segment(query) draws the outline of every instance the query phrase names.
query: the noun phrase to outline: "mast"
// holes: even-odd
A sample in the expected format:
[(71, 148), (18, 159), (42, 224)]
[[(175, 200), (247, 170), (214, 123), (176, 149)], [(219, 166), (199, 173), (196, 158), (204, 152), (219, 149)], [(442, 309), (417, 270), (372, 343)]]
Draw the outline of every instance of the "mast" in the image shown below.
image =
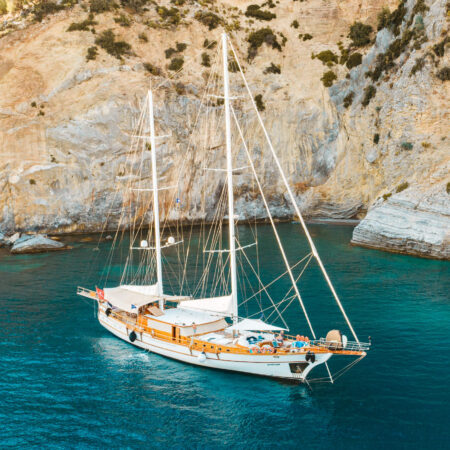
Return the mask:
[(227, 42), (227, 35), (223, 32), (222, 37), (223, 65), (224, 75), (224, 95), (225, 117), (226, 139), (227, 169), (228, 203), (229, 229), (229, 243), (230, 259), (231, 281), (231, 292), (233, 308), (233, 325), (238, 322), (237, 280), (236, 271), (236, 259), (235, 236), (234, 211), (233, 180), (231, 137), (230, 107), (229, 98), (229, 80), (228, 65)]
[(148, 94), (149, 120), (150, 130), (151, 157), (152, 165), (153, 202), (154, 206), (153, 216), (154, 220), (155, 242), (156, 254), (157, 276), (157, 282), (158, 296), (160, 297), (159, 304), (159, 309), (164, 310), (164, 300), (162, 299), (163, 291), (162, 273), (161, 250), (160, 234), (159, 211), (158, 186), (156, 160), (156, 143), (154, 121), (153, 100), (152, 91), (149, 89)]

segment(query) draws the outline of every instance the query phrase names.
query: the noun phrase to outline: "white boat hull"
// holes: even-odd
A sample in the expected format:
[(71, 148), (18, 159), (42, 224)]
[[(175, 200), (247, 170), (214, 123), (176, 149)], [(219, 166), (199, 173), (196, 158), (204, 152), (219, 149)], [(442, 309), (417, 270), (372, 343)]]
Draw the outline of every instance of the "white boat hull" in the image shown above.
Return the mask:
[(100, 308), (98, 317), (100, 324), (117, 337), (145, 350), (191, 364), (211, 368), (264, 376), (304, 381), (313, 368), (324, 363), (331, 357), (333, 353), (324, 353), (316, 354), (315, 363), (305, 361), (306, 354), (296, 353), (282, 355), (272, 354), (258, 354), (210, 353), (206, 352), (203, 357), (200, 351), (190, 349), (183, 345), (154, 338), (148, 333), (136, 333), (137, 338), (130, 343), (128, 327), (122, 322), (110, 316), (108, 317)]

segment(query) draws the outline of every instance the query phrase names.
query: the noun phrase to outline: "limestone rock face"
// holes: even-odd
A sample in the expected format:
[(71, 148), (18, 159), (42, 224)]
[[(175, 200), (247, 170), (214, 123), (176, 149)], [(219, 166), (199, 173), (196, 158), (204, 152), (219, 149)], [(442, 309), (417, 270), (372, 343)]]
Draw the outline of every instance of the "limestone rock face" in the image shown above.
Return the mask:
[(352, 243), (368, 247), (441, 259), (450, 259), (450, 204), (446, 190), (446, 185), (437, 185), (430, 189), (409, 188), (390, 197), (385, 202), (382, 198), (372, 206), (365, 218), (353, 231)]
[(15, 254), (34, 253), (38, 253), (56, 250), (60, 250), (65, 248), (64, 244), (60, 242), (47, 238), (41, 235), (24, 235), (16, 241), (11, 249), (11, 253)]
[[(221, 27), (211, 31), (193, 18), (200, 5), (192, 4), (178, 27), (162, 27), (160, 18), (153, 7), (138, 14), (126, 9), (132, 26), (123, 28), (114, 21), (115, 11), (96, 15), (96, 35), (89, 31), (66, 32), (71, 23), (86, 20), (87, 12), (79, 5), (44, 18), (43, 23), (28, 23), (26, 18), (16, 17), (10, 20), (21, 24), (0, 39), (0, 231), (11, 234), (15, 231), (65, 232), (101, 230), (105, 227), (128, 226), (122, 209), (132, 199), (126, 189), (130, 179), (127, 163), (131, 135), (147, 90), (151, 84), (155, 91), (155, 117), (158, 133), (171, 135), (160, 146), (159, 172), (166, 185), (179, 184), (183, 208), (170, 214), (163, 206), (161, 214), (188, 221), (212, 218), (223, 181), (213, 176), (205, 187), (196, 183), (205, 175), (202, 165), (208, 157), (219, 167), (224, 167), (224, 155), (219, 150), (207, 153), (196, 148), (187, 159), (185, 150), (190, 144), (190, 135), (202, 97), (209, 69), (201, 65), (204, 38), (220, 40)], [(362, 64), (348, 72), (341, 64), (332, 67), (340, 79), (331, 89), (325, 88), (320, 79), (328, 68), (311, 54), (330, 49), (339, 54), (337, 42), (348, 45), (348, 28), (356, 19), (376, 27), (376, 15), (386, 4), (393, 11), (399, 2), (393, 0), (336, 1), (310, 0), (306, 2), (282, 2), (273, 10), (278, 16), (269, 23), (249, 20), (241, 14), (251, 2), (216, 1), (224, 19), (230, 23), (238, 16), (242, 28), (233, 31), (233, 41), (254, 94), (262, 94), (266, 107), (262, 116), (302, 212), (309, 217), (361, 218), (373, 203), (375, 211), (382, 194), (394, 192), (399, 184), (408, 181), (417, 202), (431, 189), (448, 181), (448, 138), (449, 84), (436, 78), (436, 65), (427, 57), (422, 69), (411, 75), (412, 66), (440, 41), (446, 29), (446, 1), (426, 0), (429, 9), (422, 17), (428, 40), (421, 48), (405, 51), (396, 61), (396, 69), (376, 82), (376, 94), (367, 107), (361, 105), (364, 90), (369, 82), (366, 73), (371, 70), (378, 54), (386, 51), (396, 37), (386, 29), (379, 31), (374, 45), (361, 50), (364, 54)], [(293, 212), (280, 179), (260, 137), (255, 137), (252, 146), (262, 183), (274, 215), (288, 218)], [(86, 61), (86, 54), (98, 34), (109, 28), (132, 45), (133, 54), (120, 61), (99, 48), (96, 60)], [(267, 216), (261, 198), (254, 194), (244, 177), (237, 175), (235, 179), (236, 210), (241, 219)], [(248, 33), (267, 26), (288, 38), (280, 52), (263, 44), (252, 63), (246, 62)], [(168, 71), (164, 51), (178, 42), (186, 43), (184, 71), (178, 75)], [(255, 118), (237, 104), (237, 114), (247, 130), (257, 129)], [(145, 61), (162, 68), (162, 76), (151, 76), (145, 69)], [(281, 66), (281, 74), (264, 73), (271, 62)], [(236, 95), (243, 94), (236, 74), (230, 74)], [(351, 91), (354, 95), (353, 103), (346, 109), (342, 101)], [(384, 206), (391, 205), (391, 213), (400, 208), (393, 196)], [(304, 41), (297, 36), (308, 32), (314, 38)], [(141, 175), (141, 183), (151, 183), (148, 175)], [(407, 2), (408, 15), (412, 11), (415, 1)], [(448, 65), (448, 51), (439, 63)], [(180, 183), (179, 170), (182, 165), (186, 170)], [(295, 18), (299, 23), (298, 30), (290, 25)], [(143, 32), (148, 36), (147, 42), (137, 37)], [(161, 0), (160, 4), (171, 8), (171, 2)], [(149, 169), (150, 151), (144, 162)], [(430, 196), (430, 209), (437, 198)], [(361, 226), (357, 241), (363, 241)], [(401, 29), (406, 28), (407, 14)]]

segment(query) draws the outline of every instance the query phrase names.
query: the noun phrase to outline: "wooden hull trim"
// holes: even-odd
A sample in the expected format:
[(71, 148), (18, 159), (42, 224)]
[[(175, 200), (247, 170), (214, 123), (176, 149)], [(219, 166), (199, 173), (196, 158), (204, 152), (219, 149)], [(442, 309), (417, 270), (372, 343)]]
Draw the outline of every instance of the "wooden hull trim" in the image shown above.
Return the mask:
[(333, 353), (324, 353), (316, 354), (316, 361), (312, 363), (305, 360), (305, 354), (296, 353), (292, 354), (269, 354), (247, 355), (235, 353), (211, 353), (206, 351), (203, 356), (201, 351), (173, 342), (168, 342), (153, 337), (147, 332), (136, 332), (136, 338), (132, 343), (129, 338), (129, 330), (125, 324), (116, 319), (106, 316), (100, 309), (98, 317), (100, 324), (114, 335), (119, 338), (138, 347), (163, 356), (198, 366), (263, 376), (295, 380), (303, 382), (314, 367), (324, 363), (331, 357)]

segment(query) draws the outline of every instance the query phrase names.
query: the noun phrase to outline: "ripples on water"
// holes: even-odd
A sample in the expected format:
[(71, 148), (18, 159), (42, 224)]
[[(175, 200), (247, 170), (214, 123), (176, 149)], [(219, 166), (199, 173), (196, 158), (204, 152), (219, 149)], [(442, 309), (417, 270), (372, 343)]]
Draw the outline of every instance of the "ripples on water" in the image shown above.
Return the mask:
[[(78, 243), (72, 251), (40, 255), (10, 256), (4, 251), (0, 255), (0, 374), (0, 446), (90, 447), (269, 448), (448, 448), (449, 391), (450, 263), (422, 259), (349, 247), (350, 227), (312, 226), (319, 250), (361, 340), (373, 337), (373, 347), (368, 356), (334, 385), (314, 385), (312, 392), (304, 386), (281, 381), (197, 368), (139, 350), (109, 334), (95, 320), (92, 305), (75, 295), (76, 285), (94, 285), (102, 269), (98, 261), (92, 264), (95, 242)], [(316, 269), (312, 268), (302, 280), (300, 286), (318, 334), (323, 336), (330, 328), (343, 327), (341, 319)], [(261, 252), (264, 256), (262, 272), (278, 274), (281, 266), (266, 227), (261, 226), (259, 240)], [(297, 226), (283, 224), (280, 230), (293, 262), (306, 252)], [(285, 316), (293, 331), (307, 332), (298, 305), (294, 303)]]

